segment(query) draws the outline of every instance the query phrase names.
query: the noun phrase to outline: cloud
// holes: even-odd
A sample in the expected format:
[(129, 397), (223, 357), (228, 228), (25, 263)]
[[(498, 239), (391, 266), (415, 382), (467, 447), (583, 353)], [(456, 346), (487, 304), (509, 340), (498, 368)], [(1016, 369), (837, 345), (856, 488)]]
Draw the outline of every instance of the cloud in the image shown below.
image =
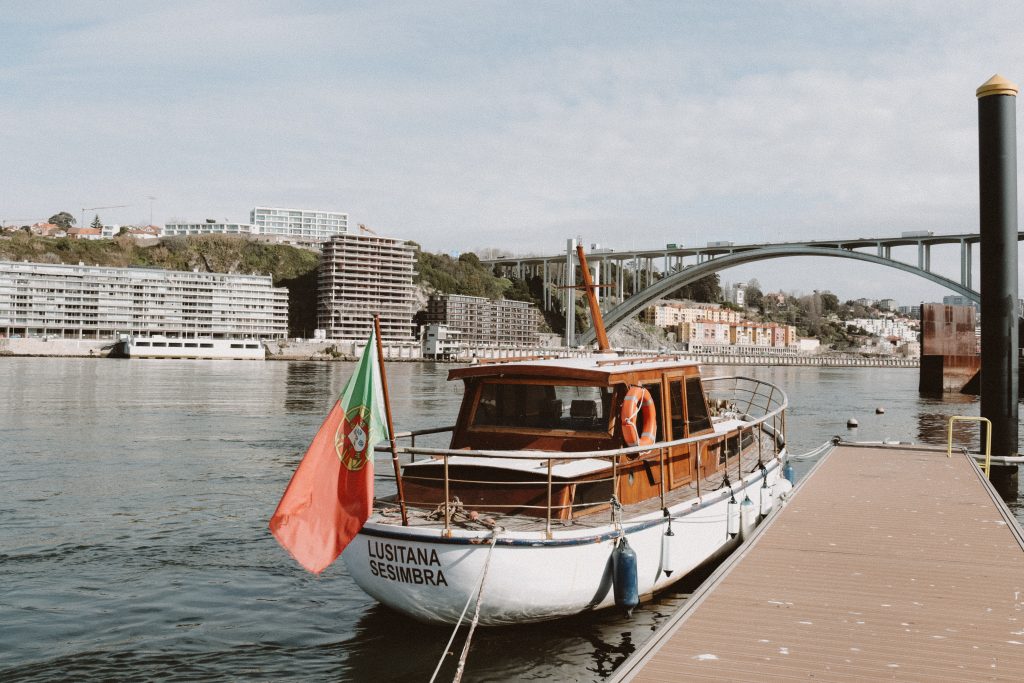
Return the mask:
[(53, 4), (14, 13), (1, 31), (11, 57), (0, 71), (0, 143), (6, 162), (0, 171), (0, 212), (9, 215), (48, 215), (61, 208), (130, 202), (148, 213), (147, 195), (156, 195), (155, 217), (246, 219), (253, 204), (299, 205), (348, 211), (355, 221), (446, 251), (492, 245), (522, 252), (561, 251), (565, 237), (578, 234), (616, 248), (718, 239), (749, 241), (890, 235), (905, 230), (968, 231), (977, 224), (976, 87), (994, 71), (1024, 79), (1024, 13), (1014, 5), (908, 3), (679, 5), (410, 3), (205, 3)]

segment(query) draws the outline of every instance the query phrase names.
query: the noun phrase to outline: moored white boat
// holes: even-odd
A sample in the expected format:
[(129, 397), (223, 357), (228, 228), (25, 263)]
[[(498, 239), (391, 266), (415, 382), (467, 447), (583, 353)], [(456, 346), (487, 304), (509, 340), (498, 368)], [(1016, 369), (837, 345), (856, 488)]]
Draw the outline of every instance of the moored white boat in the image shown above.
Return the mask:
[(264, 360), (266, 355), (262, 342), (258, 339), (229, 338), (225, 339), (164, 337), (160, 335), (148, 336), (131, 336), (123, 337), (117, 344), (117, 354), (128, 358), (162, 358)]
[[(364, 352), (342, 395), (313, 440), (269, 523), (273, 534), (305, 568), (318, 574), (341, 553), (351, 576), (364, 591), (391, 608), (423, 621), (459, 623), (474, 602), (473, 623), (500, 625), (546, 620), (617, 605), (627, 611), (731, 548), (775, 509), (791, 487), (780, 474), (785, 457), (785, 393), (767, 382), (739, 377), (702, 378), (697, 364), (671, 356), (619, 357), (610, 352), (582, 248), (578, 251), (600, 351), (592, 357), (507, 359), (450, 370), (449, 379), (464, 382), (463, 400), (454, 426), (394, 435), (383, 367)], [(382, 440), (381, 413), (393, 435), (388, 444), (393, 468), (372, 466), (371, 445)], [(443, 435), (449, 435), (445, 449), (416, 445)], [(379, 323), (375, 318), (375, 343), (380, 360)]]
[[(555, 452), (539, 449), (465, 450), (464, 439), (473, 437), (473, 421), (454, 426), (452, 449), (402, 447), (403, 456), (421, 458), (402, 467), (408, 523), (403, 524), (396, 496), (378, 500), (374, 513), (342, 555), (352, 577), (363, 590), (382, 603), (419, 620), (455, 623), (481, 588), (479, 623), (493, 625), (545, 620), (613, 606), (617, 597), (613, 584), (613, 557), (623, 537), (636, 555), (636, 594), (641, 600), (665, 589), (704, 563), (729, 550), (747, 532), (773, 510), (791, 486), (782, 476), (785, 395), (770, 384), (743, 378), (706, 379), (713, 408), (703, 433), (691, 436), (681, 414), (658, 426), (659, 434), (682, 426), (684, 435), (645, 446)], [(527, 387), (523, 374), (541, 377), (561, 376), (558, 392), (576, 375), (598, 372), (603, 361), (598, 358), (507, 363), (476, 367), (460, 417), (472, 416), (487, 382), (509, 382), (506, 386)], [(660, 359), (630, 362), (627, 374), (605, 365), (610, 387), (625, 375), (666, 378), (664, 389), (682, 391), (684, 382), (672, 381), (696, 376), (696, 365)], [(483, 440), (515, 441), (525, 436), (544, 445), (544, 428), (488, 425)], [(607, 416), (607, 440), (622, 439), (619, 415)], [(614, 396), (626, 394), (625, 384), (610, 391), (609, 405), (615, 405)], [(574, 430), (553, 428), (565, 444)]]

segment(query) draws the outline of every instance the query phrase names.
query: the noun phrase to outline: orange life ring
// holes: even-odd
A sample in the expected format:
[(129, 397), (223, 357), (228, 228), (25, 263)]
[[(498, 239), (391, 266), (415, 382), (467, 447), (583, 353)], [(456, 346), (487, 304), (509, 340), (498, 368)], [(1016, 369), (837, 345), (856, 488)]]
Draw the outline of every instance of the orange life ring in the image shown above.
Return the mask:
[[(631, 447), (640, 445), (647, 446), (655, 443), (657, 419), (655, 407), (650, 392), (642, 387), (636, 386), (630, 388), (623, 400), (620, 412), (620, 419), (623, 437), (627, 445)], [(638, 430), (637, 419), (638, 414), (641, 419), (641, 423)]]

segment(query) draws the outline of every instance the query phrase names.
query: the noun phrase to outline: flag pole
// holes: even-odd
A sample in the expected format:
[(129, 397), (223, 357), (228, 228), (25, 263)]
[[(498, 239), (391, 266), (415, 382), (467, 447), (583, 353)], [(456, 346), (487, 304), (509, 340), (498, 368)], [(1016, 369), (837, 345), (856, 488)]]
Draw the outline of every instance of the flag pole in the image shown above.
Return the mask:
[(408, 519), (404, 494), (404, 489), (396, 443), (391, 410), (381, 337), (379, 314), (374, 314), (374, 327), (377, 351), (381, 376), (386, 420), (394, 470), (396, 479), (398, 495), (403, 526), (408, 526)]

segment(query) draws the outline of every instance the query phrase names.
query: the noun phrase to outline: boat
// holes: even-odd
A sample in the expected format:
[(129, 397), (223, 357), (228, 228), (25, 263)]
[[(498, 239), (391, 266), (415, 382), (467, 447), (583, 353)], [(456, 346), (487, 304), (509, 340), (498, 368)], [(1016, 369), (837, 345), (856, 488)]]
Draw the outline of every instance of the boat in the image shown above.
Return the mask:
[(266, 356), (264, 346), (259, 339), (226, 338), (222, 339), (169, 337), (158, 335), (147, 336), (125, 335), (116, 343), (113, 356), (132, 358), (220, 359), (249, 360), (263, 360)]
[[(598, 354), (573, 358), (523, 358), (479, 363), (449, 370), (448, 380), (463, 382), (464, 392), (458, 416), (451, 426), (395, 434), (394, 459), (402, 464), (392, 473), (377, 467), (373, 512), (341, 556), (359, 588), (386, 606), (423, 622), (459, 623), (472, 605), (477, 623), (496, 626), (549, 620), (617, 606), (626, 612), (733, 549), (782, 503), (792, 486), (784, 476), (786, 393), (765, 381), (742, 377), (702, 377), (698, 364), (671, 356), (620, 357), (609, 350), (582, 249), (578, 252), (599, 343)], [(426, 439), (447, 439), (447, 448), (423, 446)]]

